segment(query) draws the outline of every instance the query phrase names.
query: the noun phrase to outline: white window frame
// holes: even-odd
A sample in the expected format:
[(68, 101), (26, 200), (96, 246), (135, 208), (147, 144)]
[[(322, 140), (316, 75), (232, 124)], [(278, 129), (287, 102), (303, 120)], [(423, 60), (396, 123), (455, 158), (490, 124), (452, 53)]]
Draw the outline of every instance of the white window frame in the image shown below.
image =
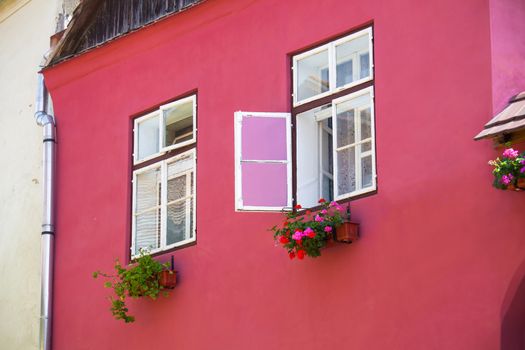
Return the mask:
[[(377, 179), (375, 154), (375, 123), (374, 100), (374, 92), (373, 87), (368, 87), (363, 89), (336, 99), (332, 100), (332, 110), (333, 154), (333, 160), (334, 198), (336, 201), (375, 191), (377, 188)], [(341, 147), (337, 147), (337, 121), (336, 108), (337, 104), (354, 99), (363, 95), (367, 95), (370, 95), (371, 132), (371, 137), (364, 140), (360, 140), (361, 134), (361, 119), (360, 112), (354, 115), (354, 124), (355, 136), (354, 143)], [(338, 192), (338, 171), (337, 152), (351, 147), (355, 147), (355, 157), (354, 162), (356, 190), (340, 195)], [(372, 167), (372, 186), (362, 188), (362, 172), (361, 159), (371, 155)], [(371, 150), (364, 152), (357, 152), (357, 147), (367, 142), (371, 142)], [(357, 108), (359, 111), (365, 108)]]
[[(292, 210), (292, 161), (291, 144), (292, 140), (291, 135), (291, 113), (282, 113), (270, 112), (272, 113), (238, 111), (234, 113), (235, 124), (234, 131), (235, 146), (234, 144), (235, 152), (235, 211), (271, 211)], [(252, 206), (243, 205), (242, 191), (242, 162), (267, 163), (287, 164), (287, 207)], [(255, 117), (286, 118), (287, 160), (242, 160), (242, 125), (243, 117)]]
[[(338, 92), (374, 79), (373, 52), (373, 35), (372, 26), (364, 29), (339, 39), (315, 48), (300, 54), (293, 56), (293, 63), (292, 67), (293, 73), (293, 106), (295, 107)], [(369, 76), (355, 81), (353, 81), (340, 87), (336, 87), (336, 70), (337, 66), (336, 61), (336, 47), (365, 35), (368, 35), (369, 41)], [(329, 84), (329, 90), (311, 97), (298, 101), (298, 61), (326, 50), (328, 50)]]
[[(196, 164), (196, 150), (194, 148), (179, 154), (171, 158), (165, 159), (137, 170), (133, 171), (132, 221), (132, 234), (131, 255), (133, 259), (139, 255), (136, 252), (136, 223), (137, 175), (152, 169), (160, 167), (161, 175), (161, 202), (160, 206), (161, 212), (160, 223), (161, 221), (160, 234), (160, 247), (148, 250), (152, 254), (164, 251), (196, 241), (196, 189), (197, 185), (196, 180), (196, 173), (197, 169)], [(193, 228), (189, 233), (189, 220), (186, 222), (187, 232), (193, 237), (168, 245), (166, 244), (167, 234), (167, 227), (166, 223), (167, 215), (167, 209), (168, 205), (183, 200), (188, 201), (191, 197), (193, 206), (186, 205), (186, 211), (188, 214), (192, 208), (194, 213), (190, 219), (193, 221)], [(193, 193), (188, 194), (191, 189), (191, 181), (186, 184), (186, 197), (167, 203), (167, 183), (169, 179), (167, 173), (168, 165), (189, 155), (193, 156), (193, 164), (192, 169), (177, 174), (170, 178), (192, 173), (193, 181)]]
[[(163, 153), (179, 148), (186, 146), (195, 142), (196, 138), (196, 94), (191, 96), (178, 100), (160, 107), (160, 119), (159, 117), (160, 125), (159, 150)], [(184, 104), (190, 101), (192, 102), (193, 110), (193, 118), (192, 122), (193, 127), (193, 131), (192, 139), (179, 143), (174, 145), (164, 146), (165, 138), (165, 117), (164, 112), (176, 106)]]
[[(154, 111), (135, 119), (133, 131), (134, 136), (133, 157), (133, 164), (135, 165), (140, 164), (160, 156), (170, 151), (187, 146), (196, 142), (196, 135), (197, 129), (196, 125), (197, 105), (197, 95), (193, 95), (162, 105)], [(174, 145), (164, 146), (165, 130), (165, 126), (164, 119), (165, 121), (164, 111), (181, 104), (187, 103), (191, 101), (193, 105), (193, 135), (192, 139)], [(159, 143), (158, 147), (159, 151), (144, 158), (138, 160), (138, 125), (142, 122), (155, 117), (158, 117), (159, 129)]]

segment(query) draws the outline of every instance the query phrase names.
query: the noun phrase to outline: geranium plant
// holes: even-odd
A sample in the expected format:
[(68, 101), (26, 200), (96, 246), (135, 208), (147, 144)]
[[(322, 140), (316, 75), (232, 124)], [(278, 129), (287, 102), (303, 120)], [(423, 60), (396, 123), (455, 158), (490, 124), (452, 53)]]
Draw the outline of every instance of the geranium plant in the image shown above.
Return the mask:
[(343, 221), (342, 214), (345, 210), (341, 205), (336, 202), (328, 202), (321, 198), (318, 203), (322, 206), (319, 211), (313, 212), (309, 210), (298, 212), (297, 210), (302, 209), (301, 205), (296, 205), (295, 211), (286, 213), (284, 223), (280, 226), (275, 226), (271, 229), (274, 233), (274, 240), (284, 248), (288, 253), (290, 259), (297, 258), (301, 260), (306, 256), (317, 257), (321, 255), (321, 249), (325, 247), (328, 242), (333, 239), (333, 232), (337, 226), (341, 225)]
[[(128, 313), (129, 311), (126, 305), (126, 297), (134, 298), (145, 297), (155, 300), (161, 293), (167, 296), (166, 288), (161, 285), (160, 280), (161, 272), (168, 270), (169, 263), (161, 263), (152, 258), (147, 249), (141, 249), (134, 263), (128, 266), (122, 266), (118, 259), (115, 262), (114, 268), (116, 273), (112, 275), (97, 271), (93, 273), (93, 277), (103, 276), (108, 280), (104, 282), (104, 287), (113, 289), (116, 297), (110, 297), (112, 315), (118, 320), (122, 320), (127, 323), (134, 322), (135, 318)], [(173, 270), (168, 273), (175, 273)]]
[(518, 188), (518, 180), (524, 178), (525, 178), (525, 152), (521, 153), (519, 151), (512, 148), (508, 148), (504, 150), (501, 159), (499, 156), (497, 159), (489, 161), (489, 164), (493, 166), (494, 181), (493, 186), (499, 189), (507, 189), (510, 187)]

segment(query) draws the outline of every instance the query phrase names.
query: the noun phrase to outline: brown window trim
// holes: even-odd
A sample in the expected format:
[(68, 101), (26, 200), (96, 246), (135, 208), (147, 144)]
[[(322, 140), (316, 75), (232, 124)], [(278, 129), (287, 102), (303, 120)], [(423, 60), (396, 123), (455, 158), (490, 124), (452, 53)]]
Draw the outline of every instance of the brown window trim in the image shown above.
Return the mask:
[[(128, 214), (130, 219), (128, 222), (129, 241), (127, 243), (127, 261), (130, 263), (134, 261), (131, 247), (133, 240), (132, 222), (133, 218), (133, 175), (135, 171), (148, 166), (176, 156), (192, 149), (197, 151), (198, 135), (198, 99), (198, 90), (195, 89), (162, 102), (153, 107), (146, 109), (141, 112), (132, 115), (130, 119), (129, 127), (131, 138), (130, 145), (129, 158), (130, 170), (128, 175), (129, 181), (129, 209)], [(165, 152), (154, 158), (135, 164), (133, 155), (135, 148), (134, 139), (134, 128), (135, 120), (145, 115), (157, 110), (163, 105), (195, 95), (196, 110), (195, 141), (188, 145)], [(151, 256), (156, 257), (161, 256), (165, 254), (172, 253), (177, 250), (196, 245), (197, 243), (197, 222), (194, 222), (194, 230), (195, 240), (184, 244), (180, 246), (174, 247), (151, 254)]]
[[(312, 109), (331, 103), (335, 99), (355, 92), (366, 88), (371, 87), (375, 90), (375, 81), (376, 77), (375, 70), (375, 50), (374, 52), (372, 66), (373, 78), (360, 84), (335, 92), (331, 94), (294, 107), (294, 96), (293, 83), (290, 83), (290, 100), (292, 124), (291, 136), (292, 140), (292, 207), (293, 212), (297, 212), (296, 206), (297, 204), (297, 141), (296, 119), (297, 115)], [(293, 57), (329, 43), (336, 40), (368, 28), (372, 28), (372, 33), (374, 33), (374, 23), (371, 21), (365, 24), (328, 38), (328, 39), (321, 41), (302, 49), (289, 53), (289, 63), (290, 81), (293, 81)], [(377, 157), (377, 151), (374, 156), (376, 173), (376, 190), (339, 200), (337, 202), (341, 204), (371, 196), (378, 194)], [(314, 207), (301, 209), (299, 212), (307, 210), (316, 211), (321, 209), (320, 205)], [(376, 149), (376, 141), (374, 137), (374, 149)], [(374, 111), (376, 112), (375, 104), (375, 96), (374, 99)], [(374, 45), (374, 38), (372, 38), (372, 45)], [(377, 113), (375, 112), (374, 119), (375, 119)]]

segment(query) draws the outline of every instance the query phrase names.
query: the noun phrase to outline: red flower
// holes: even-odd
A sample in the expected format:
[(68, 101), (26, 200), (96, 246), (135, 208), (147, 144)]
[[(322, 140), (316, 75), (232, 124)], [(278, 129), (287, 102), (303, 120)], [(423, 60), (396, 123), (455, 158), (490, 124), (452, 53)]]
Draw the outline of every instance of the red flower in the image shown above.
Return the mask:
[(289, 243), (289, 239), (287, 237), (281, 236), (279, 237), (279, 241), (281, 244), (285, 244)]
[(314, 238), (316, 234), (314, 233), (316, 232), (310, 232), (306, 235), (310, 238)]
[(306, 210), (306, 214), (308, 215), (312, 213), (311, 212), (310, 210)]
[(305, 251), (303, 250), (298, 250), (297, 253), (297, 258), (301, 260), (304, 259), (305, 253)]
[(318, 202), (319, 203), (324, 203), (327, 201), (323, 198), (320, 198)]
[(302, 209), (302, 206), (300, 204), (296, 204), (298, 205), (295, 205), (295, 209)]
[(294, 259), (295, 257), (295, 253), (293, 252), (289, 252), (289, 257), (290, 259)]
[(285, 221), (283, 224), (283, 227), (285, 227), (289, 225), (289, 222)]

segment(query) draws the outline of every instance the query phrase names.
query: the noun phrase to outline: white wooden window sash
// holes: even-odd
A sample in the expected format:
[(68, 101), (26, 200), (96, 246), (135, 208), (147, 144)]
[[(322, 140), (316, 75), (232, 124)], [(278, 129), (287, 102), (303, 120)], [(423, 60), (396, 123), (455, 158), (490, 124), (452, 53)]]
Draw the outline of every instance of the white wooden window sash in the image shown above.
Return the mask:
[[(374, 69), (373, 62), (373, 35), (372, 28), (370, 27), (313, 49), (300, 54), (293, 57), (293, 63), (292, 67), (293, 73), (293, 103), (294, 107), (301, 105), (338, 92), (374, 79), (373, 75)], [(366, 35), (368, 35), (369, 71), (368, 77), (358, 79), (339, 87), (336, 86), (336, 72), (337, 68), (336, 51), (336, 47)], [(329, 84), (329, 90), (311, 97), (298, 101), (298, 61), (326, 50), (328, 50)], [(361, 50), (354, 60), (353, 67), (353, 73), (355, 78), (360, 63), (354, 61), (359, 61), (360, 55), (366, 51)], [(360, 75), (358, 71), (356, 76)]]
[[(138, 255), (136, 248), (137, 233), (136, 224), (137, 216), (143, 213), (155, 210), (161, 210), (160, 225), (160, 242), (159, 247), (151, 249), (149, 253), (155, 253), (166, 250), (192, 242), (196, 240), (196, 202), (195, 198), (196, 188), (196, 154), (195, 149), (191, 149), (176, 156), (133, 171), (133, 202), (132, 208), (133, 212), (132, 219), (132, 240), (131, 253), (133, 258)], [(159, 167), (161, 170), (161, 180), (157, 187), (160, 183), (161, 193), (160, 192), (161, 201), (160, 205), (143, 210), (139, 214), (136, 210), (137, 192), (137, 175)], [(186, 201), (186, 214), (185, 218), (186, 224), (186, 239), (169, 245), (167, 243), (167, 207), (171, 204), (183, 202), (181, 201)], [(168, 202), (167, 203), (168, 187), (168, 180), (179, 176), (186, 176), (186, 191), (184, 197)], [(168, 165), (188, 156), (192, 156), (193, 162), (191, 169), (168, 176)], [(193, 228), (190, 233), (191, 221), (193, 222)], [(193, 191), (190, 190), (193, 177)], [(193, 209), (193, 215), (189, 215)]]
[[(339, 200), (351, 197), (376, 190), (377, 186), (376, 181), (375, 148), (375, 124), (373, 87), (369, 87), (339, 98), (332, 101), (333, 151), (333, 178), (334, 194), (335, 200)], [(354, 108), (354, 142), (350, 144), (339, 147), (337, 147), (337, 136), (338, 132), (337, 113), (337, 105), (344, 102), (351, 100), (369, 93), (370, 99), (369, 104)], [(355, 190), (348, 193), (339, 193), (338, 183), (339, 184), (337, 153), (350, 148), (355, 148), (354, 159), (355, 183)], [(372, 170), (372, 185), (363, 188), (362, 183), (362, 159), (368, 156), (371, 156)], [(361, 140), (361, 112), (369, 108), (370, 110), (370, 117), (371, 137)], [(362, 144), (370, 142), (370, 150), (361, 153)]]
[[(191, 96), (163, 105), (159, 107), (159, 109), (145, 115), (136, 119), (135, 118), (133, 131), (134, 137), (134, 146), (133, 155), (134, 165), (136, 165), (155, 158), (170, 151), (181, 148), (196, 142), (196, 134), (197, 130), (196, 126), (197, 108), (197, 102), (196, 95), (191, 95)], [(165, 122), (166, 118), (164, 112), (176, 106), (184, 104), (192, 101), (193, 114), (192, 118), (192, 139), (171, 145), (165, 146)], [(158, 122), (159, 132), (159, 139), (158, 152), (155, 153), (141, 159), (138, 158), (139, 154), (139, 147), (138, 128), (139, 124), (155, 117), (159, 118)], [(188, 133), (178, 138), (186, 136), (191, 133)]]

